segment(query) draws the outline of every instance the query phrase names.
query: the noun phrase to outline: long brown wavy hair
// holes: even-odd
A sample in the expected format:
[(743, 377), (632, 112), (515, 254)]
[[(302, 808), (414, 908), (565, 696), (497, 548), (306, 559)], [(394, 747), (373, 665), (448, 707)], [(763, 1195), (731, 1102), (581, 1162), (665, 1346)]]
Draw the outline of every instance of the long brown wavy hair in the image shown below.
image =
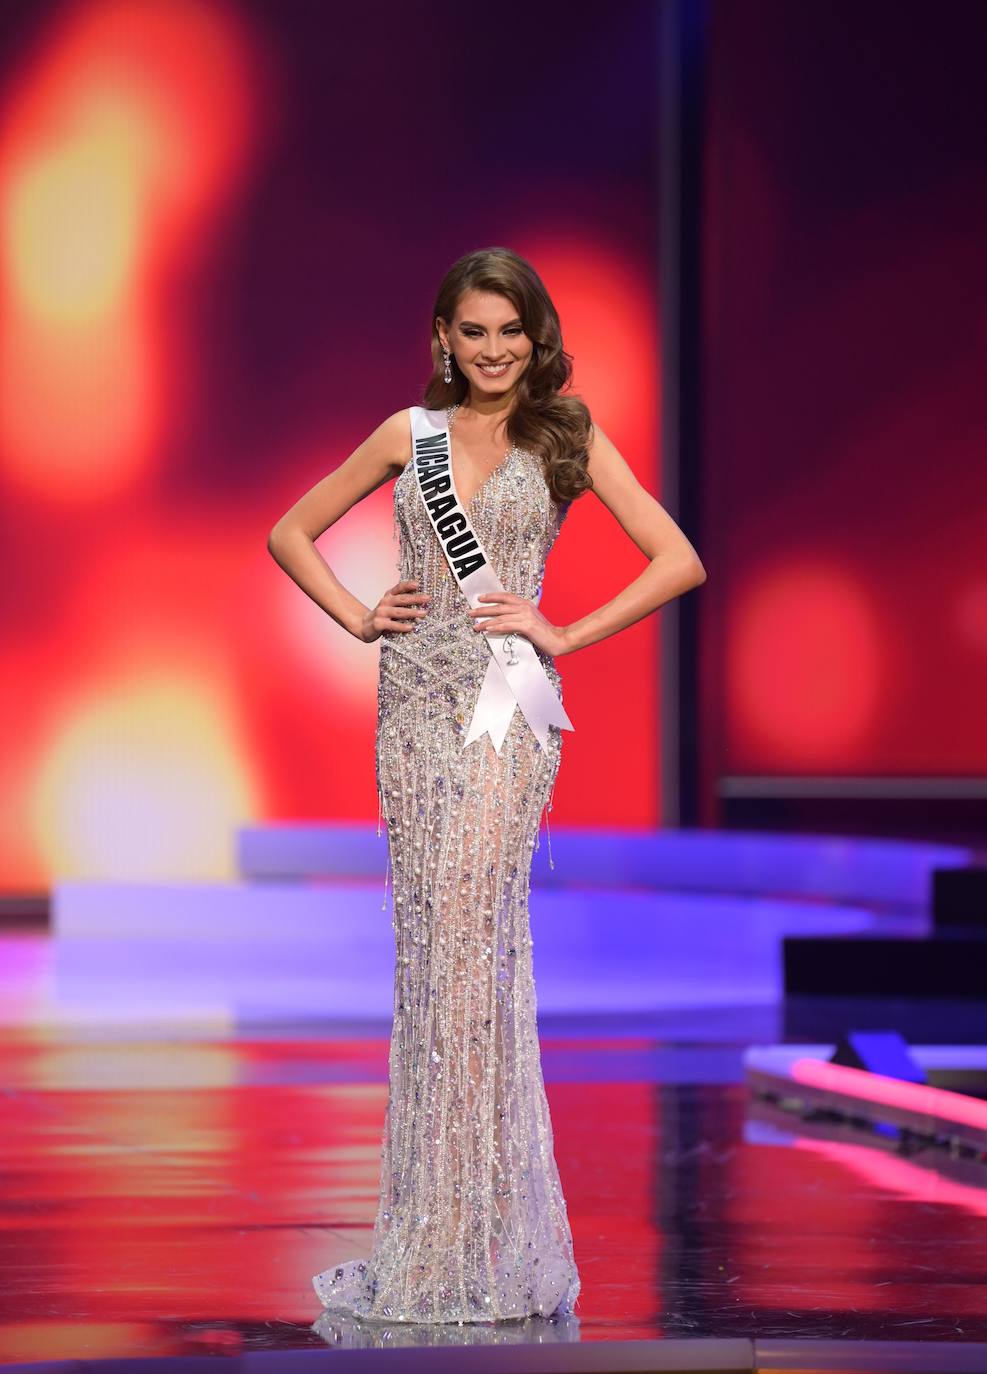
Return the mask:
[(506, 423), (509, 442), (540, 457), (550, 493), (557, 502), (571, 501), (593, 486), (587, 467), (592, 424), (589, 408), (577, 395), (560, 394), (571, 386), (572, 358), (563, 348), (559, 316), (540, 277), (528, 261), (507, 247), (493, 247), (469, 252), (454, 263), (441, 282), (432, 313), (432, 373), (424, 389), (421, 403), (428, 409), (441, 409), (465, 399), (470, 385), (452, 356), (452, 382), (443, 381), (444, 357), (435, 321), (438, 316), (449, 327), (461, 297), (471, 289), (498, 293), (510, 299), (533, 346), (532, 357), (519, 379), (515, 406)]

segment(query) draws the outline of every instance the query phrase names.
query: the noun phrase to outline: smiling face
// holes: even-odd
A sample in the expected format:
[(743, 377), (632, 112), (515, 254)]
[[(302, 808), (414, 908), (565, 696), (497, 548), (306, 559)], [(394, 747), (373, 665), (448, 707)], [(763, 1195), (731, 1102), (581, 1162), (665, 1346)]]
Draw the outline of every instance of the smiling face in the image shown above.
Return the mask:
[(514, 389), (532, 357), (533, 344), (525, 333), (515, 306), (508, 298), (498, 293), (472, 289), (462, 294), (448, 328), (440, 318), (436, 323), (443, 346), (451, 351), (468, 382), (474, 396), (492, 398)]

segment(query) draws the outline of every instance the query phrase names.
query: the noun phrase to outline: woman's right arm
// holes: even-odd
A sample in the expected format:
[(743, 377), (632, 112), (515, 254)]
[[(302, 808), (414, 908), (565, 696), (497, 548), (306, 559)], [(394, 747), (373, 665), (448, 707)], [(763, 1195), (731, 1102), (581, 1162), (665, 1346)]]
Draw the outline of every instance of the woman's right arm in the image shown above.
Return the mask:
[(375, 608), (367, 608), (339, 581), (313, 542), (351, 507), (402, 470), (410, 456), (410, 426), (406, 408), (389, 417), (334, 470), (303, 495), (272, 527), (266, 546), (277, 563), (302, 590), (343, 628), (364, 642), (371, 642), (387, 629), (410, 630), (423, 611), (421, 604), (428, 598), (413, 591), (414, 583), (400, 582), (386, 592)]

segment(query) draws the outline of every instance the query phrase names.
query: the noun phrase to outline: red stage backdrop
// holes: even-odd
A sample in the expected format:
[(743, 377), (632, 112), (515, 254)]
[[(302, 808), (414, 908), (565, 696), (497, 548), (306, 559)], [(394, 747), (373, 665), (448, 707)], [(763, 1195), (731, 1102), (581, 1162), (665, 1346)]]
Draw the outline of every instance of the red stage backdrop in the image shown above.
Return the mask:
[(955, 4), (940, 12), (887, 0), (721, 2), (711, 5), (706, 165), (706, 319), (703, 549), (709, 580), (702, 593), (704, 795), (714, 822), (717, 781), (727, 775), (984, 776), (987, 772), (987, 567), (983, 556), (987, 502), (987, 394), (983, 364), (987, 303), (987, 179), (983, 178), (983, 5)]
[[(465, 250), (505, 243), (531, 258), (558, 303), (579, 391), (646, 485), (659, 497), (656, 236), (656, 8), (642, 0), (584, 13), (571, 25), (555, 7), (525, 11), (523, 32), (443, 0), (428, 6), (321, 7), (296, 0), (85, 0), (5, 7), (0, 17), (0, 483), (6, 571), (0, 594), (1, 889), (36, 889), (61, 876), (227, 876), (236, 824), (267, 819), (375, 817), (373, 746), (378, 648), (347, 637), (288, 581), (266, 553), (267, 530), (296, 496), (339, 463), (390, 412), (418, 401), (428, 365), (429, 312), (440, 275)], [(553, 819), (579, 823), (650, 826), (658, 820), (655, 618), (559, 663), (576, 734), (567, 736)], [(542, 609), (565, 622), (608, 600), (645, 562), (594, 496), (577, 503), (550, 560)], [(397, 577), (388, 485), (348, 514), (320, 544), (340, 576), (369, 604)]]

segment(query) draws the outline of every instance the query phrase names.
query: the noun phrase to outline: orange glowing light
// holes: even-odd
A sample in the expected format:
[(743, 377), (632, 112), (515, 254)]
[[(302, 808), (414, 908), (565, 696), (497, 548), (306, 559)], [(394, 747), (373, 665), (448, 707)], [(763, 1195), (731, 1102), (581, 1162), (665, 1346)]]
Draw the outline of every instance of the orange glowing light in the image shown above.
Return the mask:
[(138, 137), (132, 111), (118, 107), (92, 110), (87, 124), (72, 131), (54, 145), (25, 160), (21, 174), (11, 181), (4, 225), (8, 296), (33, 320), (69, 323), (98, 319), (108, 313), (124, 295), (138, 263), (141, 224), (139, 191), (147, 141)]
[(177, 274), (197, 253), (196, 230), (233, 186), (248, 143), (248, 47), (242, 21), (222, 4), (169, 0), (151, 6), (131, 0), (100, 0), (68, 10), (49, 30), (37, 60), (27, 66), (8, 93), (0, 136), (0, 461), (8, 476), (44, 498), (71, 501), (99, 499), (134, 480), (154, 457), (176, 403), (174, 365), (168, 354), (170, 290)]
[[(660, 500), (660, 346), (653, 256), (610, 236), (571, 232), (564, 223), (541, 224), (532, 231), (513, 235), (522, 253), (536, 266), (560, 313), (565, 348), (574, 358), (572, 392), (582, 397), (643, 486)], [(552, 816), (573, 824), (592, 824), (600, 818), (600, 796), (605, 793), (608, 825), (655, 825), (661, 812), (656, 670), (658, 617), (650, 616), (584, 654), (571, 655), (560, 661), (566, 706), (577, 730), (565, 739), (565, 760)], [(560, 624), (580, 617), (608, 600), (640, 573), (647, 560), (594, 494), (575, 501), (548, 565), (541, 609), (548, 619)], [(616, 681), (635, 684), (633, 690), (623, 694), (619, 713), (598, 710)], [(593, 549), (594, 576), (586, 577), (586, 549)]]
[(54, 729), (33, 786), (30, 804), (37, 846), (51, 873), (60, 878), (230, 878), (234, 872), (231, 840), (232, 830), (255, 812), (257, 798), (234, 727), (235, 703), (212, 683), (163, 673), (115, 683), (72, 705), (60, 725)]
[(642, 259), (619, 253), (611, 242), (566, 235), (561, 226), (553, 225), (550, 236), (525, 239), (522, 252), (535, 264), (555, 302), (562, 320), (565, 348), (574, 357), (573, 390), (584, 397), (605, 428), (612, 423), (616, 442), (627, 446), (626, 458), (642, 480), (652, 486), (657, 477), (660, 355), (656, 287)]

